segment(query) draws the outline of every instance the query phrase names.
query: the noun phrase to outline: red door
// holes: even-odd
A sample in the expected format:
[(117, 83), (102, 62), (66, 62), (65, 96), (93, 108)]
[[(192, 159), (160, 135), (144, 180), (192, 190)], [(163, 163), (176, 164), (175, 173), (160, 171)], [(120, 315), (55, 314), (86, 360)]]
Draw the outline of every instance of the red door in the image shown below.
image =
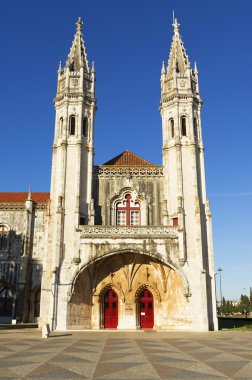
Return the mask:
[(139, 307), (140, 311), (140, 324), (141, 328), (153, 328), (154, 324), (154, 305), (153, 296), (151, 292), (149, 290), (145, 289), (140, 295), (139, 302), (140, 303)]
[(104, 299), (104, 328), (117, 328), (118, 322), (118, 297), (116, 293), (113, 289), (109, 289), (105, 294)]

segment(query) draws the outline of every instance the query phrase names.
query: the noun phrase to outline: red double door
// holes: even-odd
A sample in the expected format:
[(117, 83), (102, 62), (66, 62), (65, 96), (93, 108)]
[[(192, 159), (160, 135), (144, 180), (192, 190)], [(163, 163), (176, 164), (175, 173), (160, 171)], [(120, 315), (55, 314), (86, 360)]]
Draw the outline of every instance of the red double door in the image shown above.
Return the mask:
[(113, 289), (109, 289), (105, 294), (104, 299), (104, 328), (117, 328), (118, 322), (118, 297), (116, 293)]
[[(153, 328), (154, 324), (154, 302), (152, 293), (148, 289), (144, 289), (140, 295), (139, 300), (140, 324), (141, 328)], [(118, 298), (117, 294), (113, 289), (109, 289), (104, 296), (104, 328), (117, 328), (118, 324)]]
[(140, 295), (139, 299), (140, 323), (140, 327), (143, 328), (153, 328), (154, 324), (154, 305), (153, 296), (151, 292), (149, 290), (145, 289)]

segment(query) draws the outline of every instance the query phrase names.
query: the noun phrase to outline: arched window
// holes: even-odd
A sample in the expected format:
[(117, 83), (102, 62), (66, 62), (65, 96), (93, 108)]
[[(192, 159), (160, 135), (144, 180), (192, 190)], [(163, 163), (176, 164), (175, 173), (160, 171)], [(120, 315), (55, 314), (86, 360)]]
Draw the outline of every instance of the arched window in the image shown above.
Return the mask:
[(174, 138), (174, 119), (172, 118), (170, 119), (169, 120), (169, 130), (170, 138)]
[(83, 122), (83, 128), (82, 133), (84, 137), (87, 137), (88, 135), (88, 118), (86, 117), (84, 117)]
[(71, 115), (70, 118), (70, 126), (69, 131), (70, 135), (75, 135), (75, 116)]
[(59, 136), (62, 136), (63, 130), (63, 117), (61, 117), (59, 121)]
[(12, 292), (8, 287), (4, 287), (4, 288), (0, 290), (0, 316), (12, 316), (13, 299), (13, 295)]
[(140, 206), (139, 202), (133, 200), (131, 194), (126, 194), (123, 200), (122, 201), (117, 203), (116, 206), (116, 224), (119, 225), (140, 225)]
[(194, 135), (195, 139), (198, 139), (198, 131), (197, 120), (195, 117), (193, 121)]
[(187, 135), (186, 128), (186, 117), (184, 116), (182, 116), (181, 121), (181, 126), (182, 136), (186, 136)]
[(8, 236), (9, 232), (8, 228), (4, 225), (0, 224), (0, 251), (3, 250), (7, 250), (8, 246)]

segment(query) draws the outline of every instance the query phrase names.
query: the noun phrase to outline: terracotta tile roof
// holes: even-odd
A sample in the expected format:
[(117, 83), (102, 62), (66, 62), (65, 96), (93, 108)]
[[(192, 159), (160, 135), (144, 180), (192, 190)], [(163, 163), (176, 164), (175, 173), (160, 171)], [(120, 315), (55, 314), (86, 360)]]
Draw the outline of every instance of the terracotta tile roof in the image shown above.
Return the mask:
[(140, 157), (128, 150), (126, 150), (117, 156), (103, 164), (103, 165), (107, 165), (124, 166), (154, 166), (153, 164), (144, 159)]
[[(9, 203), (23, 203), (27, 200), (28, 194), (28, 192), (0, 192), (0, 202)], [(32, 192), (32, 200), (37, 203), (46, 203), (50, 197), (50, 193), (48, 192)]]

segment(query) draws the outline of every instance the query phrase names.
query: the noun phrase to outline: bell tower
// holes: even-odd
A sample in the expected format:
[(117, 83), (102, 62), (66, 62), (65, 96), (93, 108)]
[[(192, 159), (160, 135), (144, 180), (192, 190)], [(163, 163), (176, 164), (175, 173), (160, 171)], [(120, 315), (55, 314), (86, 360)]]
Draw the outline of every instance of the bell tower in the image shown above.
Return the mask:
[(51, 194), (52, 208), (63, 207), (65, 214), (65, 227), (72, 228), (76, 227), (80, 224), (92, 224), (93, 220), (91, 202), (91, 191), (93, 164), (94, 146), (93, 140), (94, 118), (96, 110), (95, 87), (95, 75), (94, 62), (90, 71), (82, 31), (82, 22), (80, 17), (76, 23), (77, 28), (67, 60), (64, 70), (59, 64), (58, 75), (57, 93), (54, 101), (56, 113), (55, 124), (55, 133), (53, 147), (53, 157), (51, 187)]
[[(90, 70), (82, 32), (82, 21), (80, 17), (76, 24), (77, 28), (64, 69), (60, 63), (58, 71), (57, 93), (54, 102), (56, 114), (55, 119), (55, 130), (53, 146), (51, 182), (50, 201), (46, 215), (47, 219), (47, 259), (44, 264), (44, 268), (42, 288), (42, 302), (44, 306), (41, 321), (50, 320), (51, 328), (56, 329), (58, 287), (62, 265), (68, 266), (78, 254), (78, 235), (77, 231), (80, 225), (94, 223), (92, 192), (92, 182), (94, 147), (94, 120), (96, 109), (95, 86), (95, 73), (94, 62)], [(53, 297), (49, 296), (53, 288)]]
[(162, 119), (163, 146), (164, 184), (169, 224), (177, 225), (178, 230), (182, 232), (183, 238), (180, 242), (179, 262), (190, 279), (191, 287), (194, 291), (190, 302), (201, 310), (207, 310), (207, 315), (202, 315), (202, 319), (197, 323), (205, 325), (210, 320), (209, 327), (213, 330), (216, 326), (214, 274), (212, 243), (211, 214), (206, 194), (204, 159), (204, 151), (201, 127), (201, 113), (202, 101), (199, 93), (198, 70), (195, 62), (193, 70), (180, 35), (179, 22), (175, 19), (173, 23), (174, 30), (171, 48), (167, 68), (163, 61), (161, 73), (161, 92), (160, 111)]

